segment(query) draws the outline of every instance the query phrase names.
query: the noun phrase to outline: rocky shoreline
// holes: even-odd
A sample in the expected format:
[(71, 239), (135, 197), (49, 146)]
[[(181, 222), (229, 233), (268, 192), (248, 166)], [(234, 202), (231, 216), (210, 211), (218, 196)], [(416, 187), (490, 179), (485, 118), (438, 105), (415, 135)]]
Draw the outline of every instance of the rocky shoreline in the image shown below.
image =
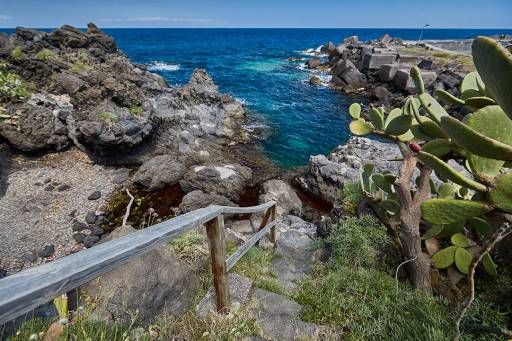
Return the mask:
[[(319, 225), (321, 230), (344, 216), (339, 204), (340, 190), (344, 184), (358, 179), (361, 166), (370, 161), (380, 169), (395, 169), (398, 163), (390, 161), (400, 154), (396, 146), (373, 140), (354, 137), (327, 155), (310, 156), (309, 166), (285, 171), (273, 165), (263, 154), (244, 127), (246, 112), (241, 103), (221, 92), (205, 70), (195, 70), (187, 86), (169, 87), (161, 76), (148, 71), (146, 66), (132, 63), (116, 46), (114, 40), (90, 23), (85, 32), (66, 25), (49, 33), (20, 28), (11, 36), (0, 34), (1, 75), (14, 75), (18, 92), (2, 94), (0, 105), (0, 216), (0, 266), (4, 274), (15, 272), (94, 245), (108, 236), (120, 223), (129, 199), (126, 189), (135, 195), (136, 203), (129, 221), (134, 228), (142, 228), (179, 214), (212, 204), (247, 206), (272, 199), (278, 200), (283, 214), (294, 214)], [(306, 67), (330, 73), (330, 86), (340, 91), (369, 97), (375, 105), (394, 106), (414, 91), (408, 70), (413, 64), (421, 65), (428, 89), (441, 87), (456, 94), (467, 67), (456, 63), (441, 63), (438, 58), (425, 52), (405, 53), (406, 43), (386, 35), (376, 40), (363, 43), (355, 37), (346, 38), (340, 45), (326, 44), (317, 52), (322, 55), (306, 61)]]
[(231, 97), (220, 92), (210, 76), (203, 70), (196, 70), (186, 86), (174, 88), (167, 85), (162, 77), (147, 70), (145, 66), (132, 63), (116, 46), (114, 40), (90, 23), (86, 32), (66, 25), (49, 33), (19, 27), (13, 35), (0, 34), (0, 56), (2, 76), (12, 77), (13, 82), (6, 84), (14, 91), (2, 92), (0, 107), (0, 237), (0, 267), (6, 275), (94, 245), (114, 227), (115, 221), (108, 221), (113, 198), (119, 197), (128, 188), (135, 193), (142, 190), (145, 194), (171, 188), (177, 198), (190, 202), (195, 196), (201, 207), (219, 201), (241, 201), (246, 187), (259, 185), (277, 172), (262, 156), (247, 151), (255, 147), (243, 127), (247, 114), (242, 104)]
[[(363, 42), (356, 36), (347, 37), (337, 45), (331, 42), (325, 44), (316, 51), (317, 56), (305, 61), (305, 67), (313, 71), (319, 70), (329, 74), (328, 86), (338, 91), (368, 97), (376, 106), (393, 107), (399, 105), (407, 96), (415, 93), (414, 83), (409, 73), (412, 66), (418, 66), (422, 71), (422, 76), (427, 90), (443, 89), (459, 97), (459, 89), (464, 75), (474, 70), (470, 55), (457, 51), (450, 51), (434, 46), (435, 42), (411, 42), (391, 37), (386, 34), (377, 39)], [(310, 84), (315, 85), (322, 84), (323, 80), (314, 74), (310, 79)], [(511, 37), (504, 36), (500, 39), (507, 45), (511, 44)]]

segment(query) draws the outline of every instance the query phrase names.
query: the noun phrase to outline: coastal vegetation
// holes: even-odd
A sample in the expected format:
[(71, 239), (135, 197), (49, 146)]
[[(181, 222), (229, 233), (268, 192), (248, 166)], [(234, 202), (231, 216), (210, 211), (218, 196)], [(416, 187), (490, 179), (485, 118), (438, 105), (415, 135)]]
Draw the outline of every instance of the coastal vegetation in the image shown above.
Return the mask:
[[(416, 288), (426, 293), (431, 293), (433, 286), (430, 267), (431, 259), (442, 277), (444, 272), (454, 286), (467, 275), (467, 297), (462, 300), (455, 319), (455, 339), (460, 338), (461, 323), (475, 299), (475, 272), (479, 264), (490, 276), (496, 276), (497, 268), (490, 255), (497, 243), (512, 233), (511, 173), (505, 163), (512, 161), (512, 109), (509, 89), (512, 79), (512, 57), (509, 51), (490, 38), (480, 37), (473, 42), (473, 56), (477, 71), (468, 74), (462, 83), (460, 99), (441, 89), (435, 92), (440, 99), (451, 104), (464, 105), (470, 112), (462, 122), (450, 116), (443, 107), (425, 91), (420, 69), (413, 67), (411, 71), (419, 97), (410, 96), (401, 109), (393, 109), (387, 116), (382, 108), (371, 108), (366, 116), (362, 116), (359, 105), (352, 105), (349, 112), (353, 119), (350, 127), (353, 134), (364, 135), (372, 132), (398, 143), (403, 156), (399, 174), (383, 173), (374, 173), (372, 165), (367, 165), (361, 176), (361, 187), (378, 214), (401, 246), (401, 250), (409, 266), (412, 282)], [(465, 166), (465, 172), (461, 173), (448, 163), (451, 159)], [(417, 186), (414, 190), (410, 184), (417, 166), (420, 174), (415, 179)], [(425, 240), (427, 252), (423, 252), (421, 240)]]

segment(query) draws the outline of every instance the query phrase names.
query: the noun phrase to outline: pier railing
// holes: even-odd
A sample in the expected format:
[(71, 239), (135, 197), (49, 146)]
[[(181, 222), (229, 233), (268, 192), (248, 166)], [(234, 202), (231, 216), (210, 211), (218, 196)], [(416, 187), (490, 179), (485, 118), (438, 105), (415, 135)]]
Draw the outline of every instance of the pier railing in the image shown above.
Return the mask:
[[(54, 298), (78, 287), (163, 244), (176, 238), (180, 235), (204, 224), (207, 232), (216, 298), (217, 310), (221, 312), (228, 312), (230, 303), (228, 280), (228, 272), (244, 254), (266, 234), (270, 232), (270, 239), (274, 244), (276, 240), (275, 220), (276, 216), (276, 202), (271, 201), (258, 206), (244, 207), (210, 206), (187, 213), (155, 225), (76, 253), (4, 278), (0, 280), (0, 326), (46, 303)], [(250, 237), (234, 254), (227, 258), (224, 228), (224, 214), (249, 214), (266, 211), (257, 232)]]

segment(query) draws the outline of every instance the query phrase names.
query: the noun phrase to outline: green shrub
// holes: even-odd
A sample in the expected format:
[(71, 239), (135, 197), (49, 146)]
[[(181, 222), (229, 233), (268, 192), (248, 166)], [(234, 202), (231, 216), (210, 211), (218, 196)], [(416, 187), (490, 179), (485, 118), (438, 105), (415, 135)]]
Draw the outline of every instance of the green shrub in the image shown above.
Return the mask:
[(143, 111), (143, 107), (140, 105), (133, 105), (130, 109), (130, 113), (137, 116), (141, 114)]
[(52, 50), (44, 48), (36, 54), (36, 58), (40, 59), (41, 60), (48, 61), (55, 60), (57, 57), (55, 53)]
[(467, 314), (462, 324), (463, 329), (465, 329), (467, 335), (463, 335), (463, 340), (477, 340), (482, 341), (499, 340), (502, 335), (498, 335), (491, 332), (485, 332), (470, 328), (473, 326), (480, 326), (505, 329), (510, 328), (510, 324), (512, 315), (512, 311), (505, 312), (501, 311), (498, 307), (491, 303), (483, 301), (480, 299), (476, 299)]
[(298, 302), (306, 306), (306, 310), (301, 317), (304, 321), (329, 325), (344, 331), (346, 340), (449, 340), (452, 334), (452, 318), (448, 311), (446, 302), (437, 299), (423, 294), (401, 284), (397, 288), (394, 278), (386, 274), (373, 269), (341, 265), (334, 270), (323, 266), (318, 267), (311, 276), (304, 280), (296, 297)]
[(20, 76), (14, 73), (10, 72), (5, 73), (5, 72), (0, 71), (0, 93), (1, 97), (16, 98), (26, 98), (31, 96), (30, 92), (29, 92), (27, 84), (22, 80)]
[(102, 120), (109, 123), (116, 123), (119, 119), (117, 114), (110, 112), (105, 111), (98, 114), (98, 117)]
[(350, 218), (342, 224), (334, 225), (326, 242), (332, 247), (330, 263), (334, 267), (343, 265), (370, 267), (375, 266), (377, 261), (385, 255), (385, 249), (391, 246), (391, 242), (385, 227), (380, 224), (375, 218), (366, 215), (359, 218), (354, 217)]
[(344, 184), (340, 194), (342, 202), (342, 206), (345, 212), (351, 214), (355, 214), (358, 207), (360, 203), (366, 199), (364, 195), (361, 190), (359, 182), (348, 182)]
[(12, 50), (11, 55), (14, 60), (19, 61), (23, 59), (24, 58), (24, 54), (20, 46), (16, 47)]

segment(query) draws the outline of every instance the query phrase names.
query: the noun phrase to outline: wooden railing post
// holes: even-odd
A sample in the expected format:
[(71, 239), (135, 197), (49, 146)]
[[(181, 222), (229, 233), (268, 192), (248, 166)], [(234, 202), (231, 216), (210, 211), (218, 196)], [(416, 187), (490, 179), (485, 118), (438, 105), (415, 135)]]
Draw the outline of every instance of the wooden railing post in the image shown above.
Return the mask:
[(213, 280), (216, 296), (217, 311), (225, 313), (229, 312), (230, 301), (229, 290), (228, 276), (226, 262), (226, 247), (224, 233), (224, 222), (223, 215), (221, 214), (206, 224), (207, 235), (209, 240), (210, 258), (211, 256)]
[[(275, 247), (276, 241), (276, 226), (274, 225), (270, 230), (270, 240), (274, 245)], [(276, 219), (277, 214), (276, 209), (276, 205), (274, 205), (271, 209), (271, 221), (275, 221)]]

